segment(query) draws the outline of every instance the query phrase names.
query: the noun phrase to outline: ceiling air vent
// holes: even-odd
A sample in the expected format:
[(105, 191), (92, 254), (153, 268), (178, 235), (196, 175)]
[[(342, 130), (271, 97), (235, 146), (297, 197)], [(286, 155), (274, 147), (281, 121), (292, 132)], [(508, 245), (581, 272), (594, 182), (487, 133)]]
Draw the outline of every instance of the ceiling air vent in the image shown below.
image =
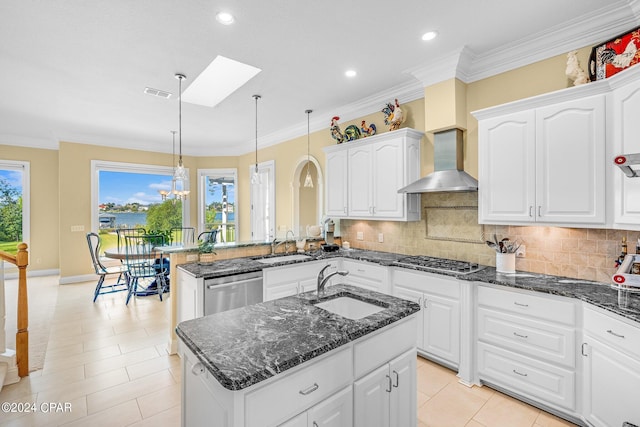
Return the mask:
[(147, 94), (154, 96), (163, 98), (168, 99), (170, 98), (172, 94), (168, 92), (160, 90), (147, 87), (144, 89), (144, 93)]

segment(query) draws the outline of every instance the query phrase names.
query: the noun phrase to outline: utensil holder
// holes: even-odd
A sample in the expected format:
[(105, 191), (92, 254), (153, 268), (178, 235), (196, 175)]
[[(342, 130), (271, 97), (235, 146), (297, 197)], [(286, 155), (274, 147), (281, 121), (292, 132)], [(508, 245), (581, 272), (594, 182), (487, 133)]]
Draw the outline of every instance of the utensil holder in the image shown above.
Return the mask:
[(516, 259), (515, 253), (496, 253), (496, 271), (500, 273), (515, 273), (515, 257)]

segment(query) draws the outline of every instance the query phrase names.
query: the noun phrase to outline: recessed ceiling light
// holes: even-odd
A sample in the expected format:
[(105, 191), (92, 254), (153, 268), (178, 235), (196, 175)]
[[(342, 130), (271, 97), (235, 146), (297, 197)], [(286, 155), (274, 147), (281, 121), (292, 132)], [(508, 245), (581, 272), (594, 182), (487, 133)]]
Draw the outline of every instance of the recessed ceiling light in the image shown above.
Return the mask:
[(349, 77), (355, 77), (357, 74), (358, 73), (354, 70), (347, 70), (345, 73), (346, 76)]
[(422, 39), (423, 41), (427, 41), (432, 40), (437, 37), (438, 33), (435, 31), (429, 31), (422, 35)]
[(219, 12), (216, 16), (216, 20), (220, 23), (224, 25), (228, 25), (232, 24), (235, 20), (234, 16), (227, 12)]

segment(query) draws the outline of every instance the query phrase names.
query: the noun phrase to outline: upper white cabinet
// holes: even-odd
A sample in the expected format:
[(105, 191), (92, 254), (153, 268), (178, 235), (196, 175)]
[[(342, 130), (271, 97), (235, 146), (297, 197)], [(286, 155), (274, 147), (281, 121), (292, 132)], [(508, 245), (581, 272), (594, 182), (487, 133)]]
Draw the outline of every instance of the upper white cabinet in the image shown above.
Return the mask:
[(606, 94), (600, 93), (587, 96), (580, 90), (579, 95), (567, 100), (566, 91), (561, 91), (562, 95), (547, 95), (473, 113), (479, 120), (479, 222), (484, 223), (538, 223), (568, 225), (601, 225), (605, 223), (606, 155), (605, 110)]
[(408, 221), (420, 220), (420, 196), (416, 194), (398, 194), (397, 190), (420, 178), (420, 143), (423, 133), (409, 128), (399, 130), (324, 148), (326, 155), (327, 215), (335, 217)]
[(613, 166), (612, 160), (616, 155), (640, 153), (640, 96), (640, 69), (632, 68), (617, 75), (612, 93), (612, 135), (613, 139), (611, 155), (608, 160), (613, 174), (614, 228), (632, 229), (636, 230), (640, 229), (640, 178), (628, 178), (617, 167)]

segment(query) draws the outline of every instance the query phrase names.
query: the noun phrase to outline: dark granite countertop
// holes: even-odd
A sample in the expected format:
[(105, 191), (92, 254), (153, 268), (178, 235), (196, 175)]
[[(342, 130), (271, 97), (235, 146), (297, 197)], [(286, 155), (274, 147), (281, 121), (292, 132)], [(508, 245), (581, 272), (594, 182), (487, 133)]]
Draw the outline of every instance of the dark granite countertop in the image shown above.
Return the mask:
[(229, 390), (240, 390), (262, 381), (375, 331), (419, 311), (421, 306), (410, 301), (348, 285), (340, 284), (326, 288), (326, 294), (320, 300), (325, 300), (346, 295), (385, 307), (382, 311), (358, 320), (351, 320), (316, 307), (312, 304), (318, 300), (314, 291), (261, 303), (182, 322), (176, 327), (176, 333), (221, 384)]
[(580, 300), (640, 323), (640, 293), (633, 293), (621, 291), (611, 288), (609, 283), (593, 282), (572, 278), (525, 272), (518, 272), (514, 274), (503, 274), (497, 273), (494, 267), (487, 267), (477, 272), (469, 274), (439, 273), (423, 269), (419, 266), (410, 266), (397, 264), (398, 259), (408, 256), (401, 254), (353, 249), (345, 250), (341, 249), (334, 252), (319, 251), (306, 253), (310, 259), (270, 264), (264, 264), (257, 261), (260, 257), (240, 258), (204, 263), (183, 264), (178, 267), (195, 277), (211, 278), (234, 274), (257, 271), (270, 267), (294, 264), (315, 260), (329, 259), (339, 257), (370, 262), (385, 266), (392, 266), (450, 276), (463, 280), (500, 285), (508, 287), (528, 290), (563, 296)]

